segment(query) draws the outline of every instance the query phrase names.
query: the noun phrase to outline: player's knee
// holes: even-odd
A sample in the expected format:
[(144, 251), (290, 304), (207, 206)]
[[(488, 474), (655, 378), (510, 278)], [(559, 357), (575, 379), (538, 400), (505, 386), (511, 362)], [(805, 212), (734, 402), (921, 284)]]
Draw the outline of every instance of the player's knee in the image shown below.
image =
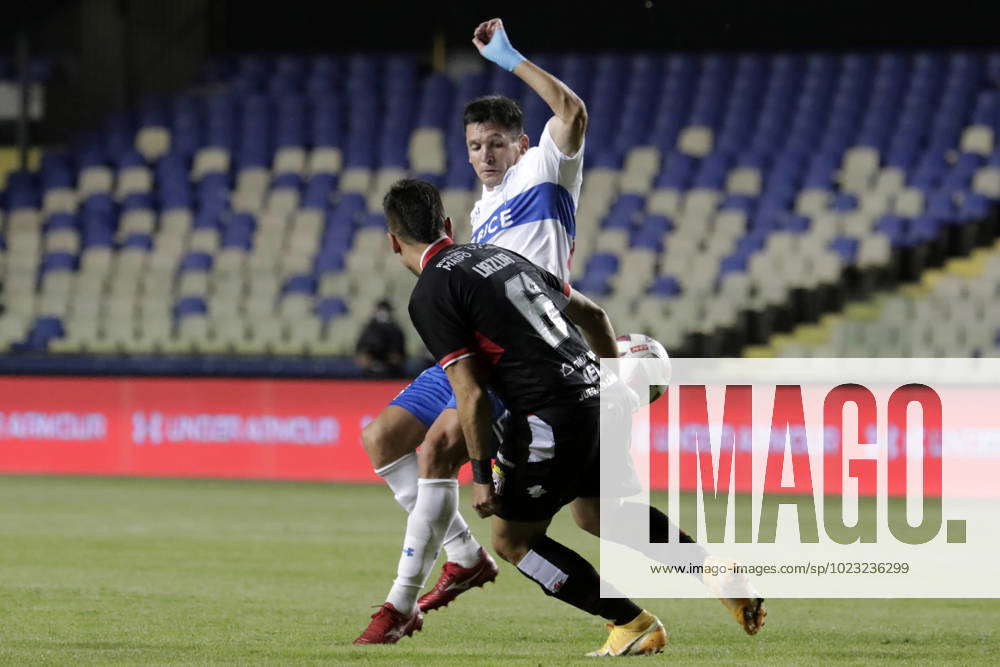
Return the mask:
[(384, 448), (382, 444), (384, 440), (384, 430), (378, 420), (375, 420), (365, 426), (362, 430), (361, 436), (362, 444), (374, 468), (380, 468), (389, 463), (389, 461), (385, 461)]
[(586, 512), (574, 512), (574, 519), (579, 528), (596, 536), (600, 536), (600, 524), (599, 517), (596, 517)]
[(404, 448), (399, 440), (397, 427), (397, 438), (392, 437), (394, 427), (392, 423), (387, 424), (381, 419), (376, 419), (362, 429), (361, 438), (362, 444), (375, 470), (385, 467), (412, 451), (415, 451), (416, 447)]
[(432, 478), (449, 478), (455, 476), (466, 459), (465, 443), (460, 429), (444, 429), (430, 433), (425, 438), (420, 446), (421, 456), (421, 476)]
[(600, 537), (600, 519), (601, 513), (599, 508), (596, 504), (585, 499), (578, 499), (571, 505), (572, 511), (572, 515), (577, 526), (583, 530), (596, 536)]
[(504, 560), (516, 566), (524, 557), (530, 549), (528, 543), (509, 539), (507, 536), (498, 535), (494, 535), (492, 539), (492, 546), (495, 553)]
[(452, 464), (448, 449), (448, 443), (445, 438), (438, 436), (425, 438), (420, 447), (421, 457), (420, 456), (421, 476), (427, 478), (438, 479), (451, 478), (457, 471)]

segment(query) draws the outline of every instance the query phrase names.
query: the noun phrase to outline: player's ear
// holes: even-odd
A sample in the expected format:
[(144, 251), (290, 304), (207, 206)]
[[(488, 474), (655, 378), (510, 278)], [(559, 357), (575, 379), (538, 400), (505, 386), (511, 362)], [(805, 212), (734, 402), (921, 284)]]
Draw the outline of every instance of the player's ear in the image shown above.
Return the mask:
[(402, 248), (396, 236), (391, 232), (387, 232), (387, 236), (388, 236), (393, 253), (398, 255), (402, 253)]
[(528, 151), (529, 145), (529, 138), (527, 134), (522, 134), (519, 141), (520, 150), (522, 155)]
[(449, 238), (454, 238), (453, 229), (453, 224), (450, 217), (446, 217), (443, 224), (445, 233)]

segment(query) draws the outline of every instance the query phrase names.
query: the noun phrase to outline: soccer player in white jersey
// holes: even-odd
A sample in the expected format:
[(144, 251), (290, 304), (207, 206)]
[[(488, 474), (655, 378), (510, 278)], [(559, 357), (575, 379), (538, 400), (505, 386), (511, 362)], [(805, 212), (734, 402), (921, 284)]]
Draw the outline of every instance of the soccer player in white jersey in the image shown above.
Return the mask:
[[(458, 487), (455, 477), (465, 452), (453, 394), (441, 366), (433, 366), (416, 379), (363, 431), (363, 443), (376, 471), (386, 481), (409, 516), (397, 576), (386, 600), (356, 643), (392, 643), (420, 628), (423, 612), (447, 605), (460, 593), (495, 579), (498, 570), (494, 561), (473, 538), (457, 508)], [(516, 103), (496, 96), (472, 102), (465, 115), (469, 160), (483, 184), (483, 195), (473, 215), (473, 239), (510, 248), (565, 280), (568, 276), (575, 229), (574, 213), (582, 181), (582, 154), (588, 113), (582, 100), (560, 81), (523, 57), (511, 47), (499, 18), (478, 25), (472, 41), (485, 58), (513, 72), (548, 104), (553, 113), (536, 148), (530, 148)], [(448, 559), (434, 589), (417, 600), (442, 543)]]

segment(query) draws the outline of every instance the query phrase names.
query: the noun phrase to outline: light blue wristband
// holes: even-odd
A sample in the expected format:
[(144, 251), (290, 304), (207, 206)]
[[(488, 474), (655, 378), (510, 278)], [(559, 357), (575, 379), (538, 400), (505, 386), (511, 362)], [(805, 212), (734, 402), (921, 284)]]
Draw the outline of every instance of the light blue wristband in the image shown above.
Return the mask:
[(504, 29), (500, 29), (495, 32), (490, 41), (482, 50), (482, 55), (491, 61), (511, 72), (517, 65), (526, 60), (524, 56), (511, 46)]

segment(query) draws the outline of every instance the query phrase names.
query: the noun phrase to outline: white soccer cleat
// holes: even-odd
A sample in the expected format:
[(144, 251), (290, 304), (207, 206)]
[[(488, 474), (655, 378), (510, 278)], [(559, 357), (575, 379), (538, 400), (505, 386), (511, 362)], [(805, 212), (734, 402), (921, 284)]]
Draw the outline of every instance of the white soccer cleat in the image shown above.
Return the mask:
[[(751, 585), (746, 573), (734, 573), (734, 568), (739, 564), (735, 561), (713, 557), (709, 557), (704, 560), (703, 582), (730, 612), (748, 635), (755, 635), (764, 624), (767, 613), (762, 595)], [(721, 570), (725, 570), (712, 575), (711, 570)]]

